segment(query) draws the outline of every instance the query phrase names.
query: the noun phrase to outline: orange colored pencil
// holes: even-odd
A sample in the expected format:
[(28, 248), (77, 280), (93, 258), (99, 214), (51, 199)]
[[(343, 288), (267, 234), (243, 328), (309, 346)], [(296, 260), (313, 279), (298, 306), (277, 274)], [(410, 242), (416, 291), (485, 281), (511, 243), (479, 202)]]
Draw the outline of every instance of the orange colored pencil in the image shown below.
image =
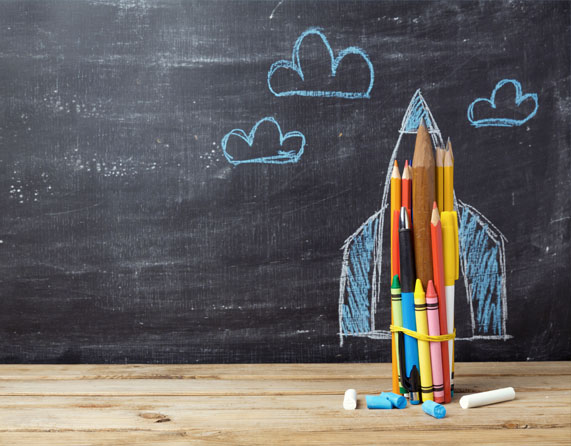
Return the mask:
[[(447, 335), (448, 331), (446, 313), (446, 300), (444, 284), (444, 266), (442, 242), (442, 233), (440, 217), (436, 203), (434, 201), (431, 219), (431, 233), (432, 259), (434, 284), (438, 298), (440, 333)], [(442, 363), (442, 369), (444, 381), (444, 402), (447, 403), (451, 401), (450, 372), (448, 342), (441, 342), (442, 357), (440, 359)]]
[[(401, 177), (397, 161), (395, 159), (391, 178), (390, 191), (391, 195), (390, 210), (391, 234), (393, 233), (393, 215), (395, 210), (400, 210), (401, 204)], [(391, 279), (397, 274), (396, 269), (400, 266), (391, 261)], [(391, 253), (393, 252), (394, 248), (392, 234), (391, 236)], [(397, 232), (398, 230), (398, 223), (397, 225)], [(392, 254), (391, 257), (392, 260)]]
[[(391, 177), (390, 190), (391, 195), (390, 210), (390, 215), (391, 241), (391, 281), (400, 268), (398, 257), (398, 219), (396, 225), (393, 224), (393, 214), (400, 209), (401, 201), (401, 177), (397, 161), (395, 160)], [(393, 393), (399, 394), (400, 389), (398, 376), (397, 363), (397, 351), (396, 347), (395, 334), (392, 332), (391, 341), (392, 367), (392, 385)], [(393, 234), (396, 229), (397, 233), (397, 243), (395, 247)], [(393, 323), (392, 304), (391, 306), (391, 324)], [(396, 262), (394, 261), (395, 255), (397, 260)]]

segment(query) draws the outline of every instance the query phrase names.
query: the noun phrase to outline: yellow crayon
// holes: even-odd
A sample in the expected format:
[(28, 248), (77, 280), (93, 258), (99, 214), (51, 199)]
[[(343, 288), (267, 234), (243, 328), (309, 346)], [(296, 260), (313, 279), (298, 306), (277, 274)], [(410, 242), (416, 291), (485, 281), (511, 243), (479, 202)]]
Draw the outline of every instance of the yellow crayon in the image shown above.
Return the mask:
[[(434, 400), (433, 395), (433, 389), (431, 365), (431, 360), (429, 342), (427, 341), (418, 340), (418, 345), (419, 359), (422, 401)], [(415, 315), (417, 332), (420, 334), (428, 335), (427, 308), (425, 294), (420, 279), (417, 279), (414, 293)]]

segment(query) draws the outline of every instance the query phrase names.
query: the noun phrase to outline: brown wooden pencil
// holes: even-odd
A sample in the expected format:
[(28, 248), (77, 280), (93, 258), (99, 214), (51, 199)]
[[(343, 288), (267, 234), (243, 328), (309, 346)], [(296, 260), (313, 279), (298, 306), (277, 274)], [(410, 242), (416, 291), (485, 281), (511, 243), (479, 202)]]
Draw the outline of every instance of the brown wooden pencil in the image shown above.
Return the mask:
[(415, 265), (417, 278), (421, 280), (422, 286), (426, 288), (433, 275), (430, 223), (432, 212), (432, 206), (435, 199), (435, 163), (431, 139), (423, 120), (418, 128), (413, 159), (412, 198), (413, 229), (415, 253)]

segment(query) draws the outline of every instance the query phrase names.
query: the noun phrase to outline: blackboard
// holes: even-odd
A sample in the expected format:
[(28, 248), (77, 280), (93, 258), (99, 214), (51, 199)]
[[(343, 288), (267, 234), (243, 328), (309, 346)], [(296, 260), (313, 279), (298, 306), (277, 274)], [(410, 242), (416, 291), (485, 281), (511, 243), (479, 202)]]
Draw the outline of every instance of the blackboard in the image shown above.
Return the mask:
[[(570, 359), (570, 198), (570, 2), (519, 2), (121, 1), (13, 1), (0, 2), (0, 362), (135, 362), (150, 363), (390, 361), (387, 225), (377, 238), (386, 213), (386, 176), (394, 156), (401, 164), (412, 155), (415, 127), (421, 117), (430, 120), (433, 139), (451, 137), (455, 156), (455, 190), (464, 246), (463, 270), (456, 288), (457, 361)], [(365, 270), (359, 271), (355, 256), (362, 255)]]

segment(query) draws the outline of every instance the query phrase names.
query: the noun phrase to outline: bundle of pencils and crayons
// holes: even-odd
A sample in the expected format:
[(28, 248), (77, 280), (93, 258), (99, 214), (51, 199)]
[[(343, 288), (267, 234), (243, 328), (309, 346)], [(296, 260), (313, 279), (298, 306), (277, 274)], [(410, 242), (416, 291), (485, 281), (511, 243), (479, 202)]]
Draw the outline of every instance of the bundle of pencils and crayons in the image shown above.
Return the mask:
[(450, 403), (453, 392), (454, 372), (454, 284), (459, 275), (458, 216), (454, 210), (454, 159), (449, 139), (446, 148), (438, 147), (434, 150), (428, 130), (423, 120), (417, 132), (412, 165), (405, 161), (402, 177), (395, 159), (391, 182), (391, 287), (393, 392), (408, 396), (412, 405), (431, 400), (440, 403)]

